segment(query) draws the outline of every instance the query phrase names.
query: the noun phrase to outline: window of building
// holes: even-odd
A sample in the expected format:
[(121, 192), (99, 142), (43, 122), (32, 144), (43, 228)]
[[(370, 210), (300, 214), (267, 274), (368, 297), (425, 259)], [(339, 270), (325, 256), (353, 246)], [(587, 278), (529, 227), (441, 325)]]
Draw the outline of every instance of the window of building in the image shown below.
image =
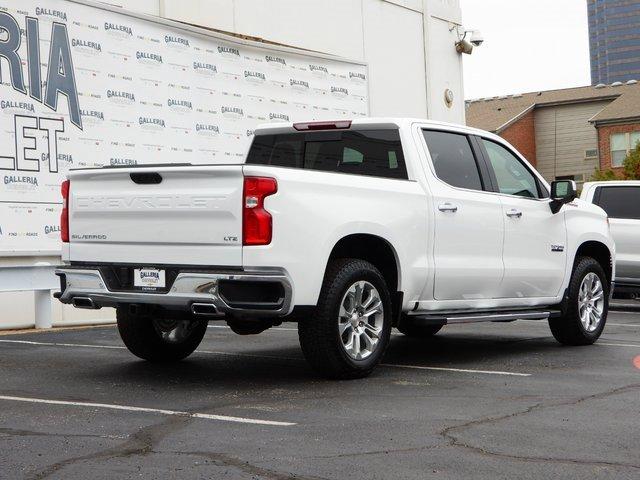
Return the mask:
[(577, 174), (575, 175), (563, 175), (557, 176), (556, 175), (555, 180), (572, 180), (578, 183), (580, 183), (584, 181), (584, 174)]
[(610, 138), (611, 152), (611, 161), (613, 167), (621, 167), (624, 160), (631, 150), (633, 150), (640, 141), (640, 131), (636, 131), (636, 132), (612, 134)]
[(586, 149), (585, 152), (585, 160), (590, 160), (597, 159), (598, 157), (598, 149)]

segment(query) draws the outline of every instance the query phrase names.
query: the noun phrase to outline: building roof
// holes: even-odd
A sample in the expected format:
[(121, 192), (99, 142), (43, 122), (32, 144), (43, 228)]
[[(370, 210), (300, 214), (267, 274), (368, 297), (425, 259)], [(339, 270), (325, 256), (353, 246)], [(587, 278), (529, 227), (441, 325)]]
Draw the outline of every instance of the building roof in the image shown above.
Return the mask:
[(472, 100), (467, 101), (466, 119), (467, 125), (489, 131), (499, 133), (533, 109), (548, 106), (567, 104), (573, 104), (605, 100), (612, 101), (589, 121), (596, 123), (621, 121), (625, 119), (640, 118), (640, 83), (631, 83), (614, 86), (588, 86), (556, 90), (552, 90)]

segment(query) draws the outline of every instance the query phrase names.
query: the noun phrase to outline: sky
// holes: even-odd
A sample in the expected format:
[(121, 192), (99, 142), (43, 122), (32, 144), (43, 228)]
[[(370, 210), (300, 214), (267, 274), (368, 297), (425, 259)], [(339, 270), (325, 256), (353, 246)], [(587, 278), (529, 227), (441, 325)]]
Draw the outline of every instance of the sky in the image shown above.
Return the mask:
[(465, 98), (470, 99), (586, 85), (590, 85), (587, 9), (587, 0), (460, 0), (464, 29), (480, 29), (486, 42), (480, 47), (476, 47), (471, 55), (464, 55), (464, 78)]

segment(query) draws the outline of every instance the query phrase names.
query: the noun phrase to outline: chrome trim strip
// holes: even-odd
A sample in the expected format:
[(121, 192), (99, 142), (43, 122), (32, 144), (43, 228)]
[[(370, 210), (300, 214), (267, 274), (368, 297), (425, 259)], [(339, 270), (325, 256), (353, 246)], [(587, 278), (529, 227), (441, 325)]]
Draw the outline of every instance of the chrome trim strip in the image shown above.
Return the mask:
[[(72, 303), (75, 297), (89, 298), (96, 307), (114, 307), (122, 303), (152, 304), (190, 311), (192, 303), (211, 303), (220, 313), (257, 314), (264, 316), (284, 316), (292, 311), (293, 284), (284, 270), (270, 269), (229, 273), (213, 273), (183, 272), (178, 274), (169, 292), (165, 293), (141, 292), (125, 292), (109, 291), (98, 269), (65, 268), (56, 268), (56, 275), (65, 275), (66, 287), (59, 298), (62, 303)], [(278, 309), (270, 310), (241, 308), (235, 308), (228, 305), (218, 293), (218, 284), (220, 280), (248, 280), (280, 283), (284, 290), (283, 305)]]
[(476, 315), (462, 316), (449, 316), (446, 318), (447, 324), (460, 323), (468, 323), (490, 321), (527, 320), (525, 319), (534, 320), (543, 320), (549, 318), (550, 312), (546, 311), (541, 311), (539, 312), (528, 312), (516, 313), (494, 314)]
[(429, 314), (411, 315), (410, 318), (414, 321), (426, 324), (435, 324), (444, 325), (483, 322), (510, 321), (515, 320), (543, 320), (547, 319), (551, 316), (552, 312), (547, 310), (542, 310), (538, 311), (510, 311), (501, 313), (497, 312), (493, 313), (489, 312), (476, 314)]

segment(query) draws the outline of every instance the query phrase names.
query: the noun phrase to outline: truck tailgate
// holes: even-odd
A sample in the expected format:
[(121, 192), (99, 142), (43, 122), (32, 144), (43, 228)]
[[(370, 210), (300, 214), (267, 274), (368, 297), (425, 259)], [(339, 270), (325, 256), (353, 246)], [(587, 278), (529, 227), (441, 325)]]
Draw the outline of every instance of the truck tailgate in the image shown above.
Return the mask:
[(101, 169), (70, 172), (69, 223), (70, 238), (69, 260), (73, 262), (89, 262), (128, 263), (144, 265), (170, 264), (208, 266), (242, 266), (242, 210), (243, 178), (242, 165), (188, 166), (171, 166)]

